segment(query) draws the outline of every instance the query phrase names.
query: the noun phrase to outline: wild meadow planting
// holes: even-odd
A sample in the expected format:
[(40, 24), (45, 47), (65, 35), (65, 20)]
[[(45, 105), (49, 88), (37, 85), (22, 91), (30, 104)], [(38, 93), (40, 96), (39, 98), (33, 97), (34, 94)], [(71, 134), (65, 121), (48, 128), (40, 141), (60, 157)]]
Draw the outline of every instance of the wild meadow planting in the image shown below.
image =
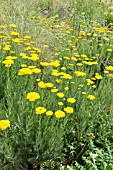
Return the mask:
[(82, 170), (113, 170), (113, 30), (113, 24), (112, 3), (92, 1), (78, 1), (72, 0), (68, 2), (64, 0), (46, 1), (19, 1), (7, 0), (3, 2), (1, 0), (0, 29), (0, 170)]

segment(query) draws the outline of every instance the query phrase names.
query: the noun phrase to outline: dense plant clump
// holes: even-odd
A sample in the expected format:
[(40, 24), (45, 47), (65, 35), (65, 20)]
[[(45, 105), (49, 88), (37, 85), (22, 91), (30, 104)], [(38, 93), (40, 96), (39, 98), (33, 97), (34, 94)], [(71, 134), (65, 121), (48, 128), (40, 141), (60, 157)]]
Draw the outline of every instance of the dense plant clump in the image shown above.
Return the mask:
[(113, 168), (113, 127), (113, 89), (113, 34), (112, 30), (113, 26), (112, 17), (112, 4), (104, 4), (104, 2), (90, 1), (78, 1), (72, 0), (68, 2), (64, 0), (60, 1), (40, 0), (31, 2), (15, 1), (11, 0), (11, 2), (1, 2), (1, 9), (2, 13), (0, 17), (1, 24), (0, 29), (0, 111), (0, 169), (7, 170), (57, 170), (88, 170), (86, 169), (95, 170), (112, 170)]

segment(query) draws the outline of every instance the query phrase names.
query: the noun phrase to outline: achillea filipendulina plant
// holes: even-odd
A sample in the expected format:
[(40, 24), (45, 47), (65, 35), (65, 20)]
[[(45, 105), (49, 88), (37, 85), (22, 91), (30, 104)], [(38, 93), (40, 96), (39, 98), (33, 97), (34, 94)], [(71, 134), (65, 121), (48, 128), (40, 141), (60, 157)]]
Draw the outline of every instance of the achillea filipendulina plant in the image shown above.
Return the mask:
[[(0, 70), (1, 74), (0, 85), (0, 111), (1, 115), (0, 128), (0, 163), (3, 169), (33, 169), (34, 164), (39, 165), (44, 168), (45, 162), (50, 170), (48, 163), (54, 161), (59, 163), (65, 161), (71, 163), (77, 162), (83, 163), (83, 158), (93, 139), (94, 144), (100, 146), (106, 150), (106, 140), (110, 141), (108, 146), (112, 147), (112, 126), (113, 122), (112, 115), (113, 105), (112, 98), (112, 88), (113, 84), (112, 79), (112, 38), (112, 31), (103, 23), (97, 21), (101, 10), (97, 11), (98, 5), (92, 1), (88, 3), (82, 0), (78, 2), (73, 1), (65, 2), (65, 7), (62, 7), (52, 13), (53, 9), (51, 8), (53, 4), (47, 2), (37, 7), (38, 1), (33, 4), (31, 1), (27, 6), (27, 1), (17, 2), (13, 3), (13, 12), (10, 11), (11, 4), (4, 6), (5, 11), (8, 15), (4, 19), (8, 22), (0, 27)], [(3, 1), (1, 6), (6, 3)], [(19, 10), (19, 4), (22, 7)], [(13, 14), (12, 19), (9, 16)], [(60, 17), (62, 14), (65, 18)], [(57, 169), (61, 168), (52, 166)], [(15, 20), (14, 24), (11, 20)], [(111, 23), (111, 29), (113, 24)]]

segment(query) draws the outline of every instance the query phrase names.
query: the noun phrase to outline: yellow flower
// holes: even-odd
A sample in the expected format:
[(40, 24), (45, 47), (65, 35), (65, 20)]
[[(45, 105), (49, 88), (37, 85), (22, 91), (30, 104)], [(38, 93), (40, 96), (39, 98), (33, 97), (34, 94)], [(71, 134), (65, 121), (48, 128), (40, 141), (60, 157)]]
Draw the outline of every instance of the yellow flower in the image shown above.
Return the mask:
[(65, 117), (65, 112), (64, 112), (61, 110), (57, 110), (55, 113), (56, 118), (61, 118)]
[(73, 113), (74, 111), (75, 110), (71, 107), (68, 107), (64, 108), (64, 111), (67, 113)]
[(75, 64), (69, 63), (68, 65), (73, 67), (74, 65)]
[(47, 109), (46, 109), (43, 107), (40, 106), (35, 109), (36, 113), (37, 114), (41, 114), (45, 113)]
[(80, 77), (81, 76), (85, 76), (86, 74), (86, 73), (78, 71), (75, 72), (76, 76)]
[(46, 45), (43, 45), (44, 48), (48, 48), (50, 46)]
[(19, 36), (19, 33), (18, 32), (10, 31), (10, 35), (15, 36)]
[(6, 67), (10, 67), (13, 63), (14, 65), (14, 61), (10, 59), (7, 59), (5, 60), (1, 63), (5, 64)]
[(86, 34), (86, 32), (84, 31), (80, 31), (80, 35), (83, 36), (87, 35)]
[(6, 56), (6, 60), (10, 60), (17, 59), (17, 57), (15, 56)]
[(90, 78), (93, 80), (96, 80), (96, 78), (94, 77)]
[(41, 49), (37, 48), (34, 47), (33, 50), (38, 51), (36, 52), (41, 53), (42, 52)]
[(58, 92), (57, 95), (59, 98), (63, 98), (64, 96), (64, 94), (60, 92)]
[(66, 70), (66, 67), (61, 67), (61, 70)]
[(66, 60), (70, 60), (70, 58), (66, 56), (62, 57)]
[(61, 78), (68, 79), (72, 79), (72, 76), (70, 74), (66, 74), (62, 76), (61, 77)]
[(52, 83), (48, 82), (49, 83), (45, 83), (46, 87), (50, 88), (54, 86)]
[(3, 49), (5, 51), (9, 51), (10, 49), (10, 47), (6, 45)]
[(69, 90), (69, 87), (65, 87), (64, 90), (67, 90), (65, 91)]
[(75, 84), (75, 82), (70, 82), (71, 84)]
[(49, 63), (45, 62), (40, 62), (40, 65), (43, 66), (49, 66)]
[(60, 75), (58, 72), (52, 72), (52, 74), (51, 72), (52, 76), (56, 76), (56, 77)]
[(40, 98), (40, 95), (36, 92), (31, 92), (27, 94), (27, 99), (30, 101), (34, 101)]
[(69, 98), (68, 97), (67, 102), (71, 103), (75, 103), (77, 101), (73, 98)]
[(104, 45), (100, 43), (98, 44), (100, 47)]
[(77, 66), (81, 67), (83, 64), (81, 63), (77, 63)]
[(83, 54), (82, 53), (81, 57), (86, 58), (87, 58), (87, 55)]
[(71, 57), (71, 60), (76, 61), (77, 61), (79, 60), (75, 57)]
[(50, 90), (52, 91), (51, 92), (55, 93), (59, 90), (55, 88)]
[(98, 86), (94, 85), (91, 87), (95, 88)]
[(31, 39), (31, 36), (26, 35), (25, 37), (24, 35), (24, 39)]
[(98, 36), (98, 34), (94, 33), (93, 35), (94, 37)]
[(83, 84), (79, 84), (79, 87), (83, 87)]
[(59, 107), (60, 106), (63, 106), (63, 102), (58, 102)]
[(0, 130), (4, 130), (8, 128), (9, 126), (10, 128), (10, 121), (8, 120), (0, 120)]
[(112, 49), (107, 49), (108, 52), (112, 52)]
[(34, 53), (33, 53), (29, 55), (31, 55), (31, 57), (38, 57), (38, 54)]
[(88, 95), (87, 98), (91, 100), (94, 100), (95, 98), (95, 96), (93, 95)]
[(91, 65), (97, 65), (99, 63), (95, 62), (92, 62), (88, 61), (90, 62), (83, 61), (83, 63), (90, 66)]
[(88, 79), (86, 79), (87, 83), (87, 85), (94, 84), (94, 82), (92, 80)]
[(34, 69), (33, 67), (32, 72), (37, 74), (40, 73), (41, 73), (41, 69), (35, 68)]
[(113, 74), (109, 74), (107, 75), (109, 78), (113, 78)]
[(88, 37), (89, 36), (93, 35), (91, 33), (87, 33)]
[(83, 92), (81, 93), (85, 95), (86, 93), (87, 92)]
[(37, 56), (32, 56), (27, 58), (29, 59), (27, 60), (35, 61), (39, 60), (39, 57)]
[(46, 88), (46, 84), (42, 81), (38, 83), (38, 86), (41, 88)]
[(61, 83), (63, 81), (61, 79), (57, 79), (56, 81), (57, 83)]
[(20, 43), (23, 42), (21, 39), (17, 38), (13, 38), (12, 41), (16, 43)]
[(108, 41), (108, 38), (107, 37), (103, 37), (104, 40), (107, 41)]
[(14, 24), (9, 24), (10, 27), (14, 28), (18, 27)]
[(36, 66), (31, 65), (27, 67), (30, 69), (34, 69)]
[(105, 71), (104, 69), (104, 73), (107, 74), (110, 72), (106, 70)]
[(97, 79), (102, 79), (102, 76), (98, 74), (96, 74), (95, 77)]
[(32, 74), (32, 70), (28, 68), (23, 68), (19, 70), (18, 75), (31, 75)]
[(109, 65), (111, 66), (107, 66), (106, 69), (106, 70), (111, 71), (113, 71), (113, 66)]
[(57, 61), (52, 61), (50, 62), (50, 66), (57, 67), (61, 64), (60, 63), (59, 60), (55, 60)]
[(52, 116), (53, 114), (53, 112), (49, 110), (46, 112), (47, 117), (48, 116)]
[(21, 58), (22, 57), (25, 57), (26, 55), (26, 53), (20, 53)]
[(2, 29), (6, 28), (6, 26), (2, 25), (0, 25), (1, 30)]

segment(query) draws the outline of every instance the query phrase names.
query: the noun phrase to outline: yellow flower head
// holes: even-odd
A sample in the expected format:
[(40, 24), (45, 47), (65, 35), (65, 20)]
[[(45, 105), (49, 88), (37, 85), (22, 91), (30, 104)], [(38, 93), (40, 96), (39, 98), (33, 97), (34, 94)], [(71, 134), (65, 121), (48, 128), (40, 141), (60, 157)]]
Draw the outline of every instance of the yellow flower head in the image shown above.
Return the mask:
[(31, 56), (33, 57), (28, 57), (28, 60), (35, 61), (39, 60), (39, 57), (35, 56)]
[(86, 73), (78, 71), (75, 72), (76, 76), (80, 77), (81, 76), (85, 76), (86, 74)]
[(65, 109), (64, 107), (64, 111), (67, 113), (71, 113), (70, 114), (74, 112), (74, 109), (71, 107), (66, 107)]
[(111, 66), (107, 66), (106, 69), (106, 70), (111, 71), (113, 71), (113, 66), (109, 65)]
[(27, 67), (27, 64), (21, 64), (21, 67)]
[(9, 24), (10, 27), (14, 28), (18, 27), (14, 24)]
[(61, 76), (61, 78), (68, 79), (72, 79), (72, 76), (69, 74), (63, 74), (65, 75)]
[(59, 98), (63, 98), (64, 96), (65, 95), (61, 92), (58, 92), (57, 95)]
[(94, 84), (94, 82), (92, 80), (88, 79), (86, 79), (87, 83), (87, 85)]
[(66, 70), (66, 67), (61, 67), (61, 70)]
[(6, 67), (9, 67), (14, 64), (14, 61), (11, 59), (7, 59), (5, 60), (1, 63), (5, 64)]
[(10, 50), (10, 46), (6, 45), (3, 49), (5, 51), (9, 51)]
[(32, 72), (37, 74), (40, 73), (41, 73), (41, 69), (35, 68), (34, 69), (33, 67)]
[(83, 64), (81, 63), (77, 63), (77, 66), (81, 67)]
[(65, 117), (65, 112), (64, 112), (61, 110), (57, 110), (55, 113), (56, 118), (61, 118)]
[(49, 110), (46, 112), (47, 117), (48, 116), (52, 116), (53, 114), (53, 112)]
[(28, 68), (23, 68), (19, 70), (18, 75), (31, 75), (32, 74), (32, 70)]
[(107, 75), (109, 78), (113, 78), (113, 74), (109, 74)]
[(112, 52), (112, 49), (107, 49), (108, 52)]
[(86, 92), (82, 92), (83, 95), (86, 95)]
[(28, 35), (24, 36), (24, 39), (30, 39), (32, 38)]
[(40, 62), (40, 65), (43, 66), (49, 66), (49, 63), (47, 62)]
[(19, 33), (14, 31), (10, 31), (10, 35), (13, 36), (19, 36)]
[(10, 128), (10, 121), (8, 120), (0, 120), (0, 130), (4, 130), (8, 128), (9, 126)]
[(88, 95), (87, 98), (91, 100), (94, 100), (95, 98), (95, 96), (93, 95)]
[(43, 107), (40, 106), (35, 109), (36, 113), (37, 114), (41, 114), (45, 113), (47, 109)]
[(63, 102), (58, 102), (59, 107), (60, 106), (63, 106)]
[(98, 74), (94, 76), (96, 77), (94, 78), (98, 79), (102, 79), (102, 76)]
[(71, 103), (75, 103), (77, 101), (73, 98), (69, 98), (68, 97), (67, 102)]
[(39, 87), (42, 88), (46, 88), (46, 84), (42, 81), (41, 80), (38, 84)]
[(52, 91), (51, 92), (55, 93), (59, 90), (55, 88), (54, 88), (50, 90)]
[(69, 87), (65, 87), (64, 90), (68, 91), (69, 89)]
[(27, 94), (27, 99), (30, 101), (34, 101), (40, 98), (40, 95), (36, 92), (31, 92)]
[(54, 86), (52, 83), (48, 82), (49, 83), (45, 83), (46, 87), (50, 88)]
[(63, 81), (60, 79), (56, 79), (57, 84), (58, 83), (61, 83)]

